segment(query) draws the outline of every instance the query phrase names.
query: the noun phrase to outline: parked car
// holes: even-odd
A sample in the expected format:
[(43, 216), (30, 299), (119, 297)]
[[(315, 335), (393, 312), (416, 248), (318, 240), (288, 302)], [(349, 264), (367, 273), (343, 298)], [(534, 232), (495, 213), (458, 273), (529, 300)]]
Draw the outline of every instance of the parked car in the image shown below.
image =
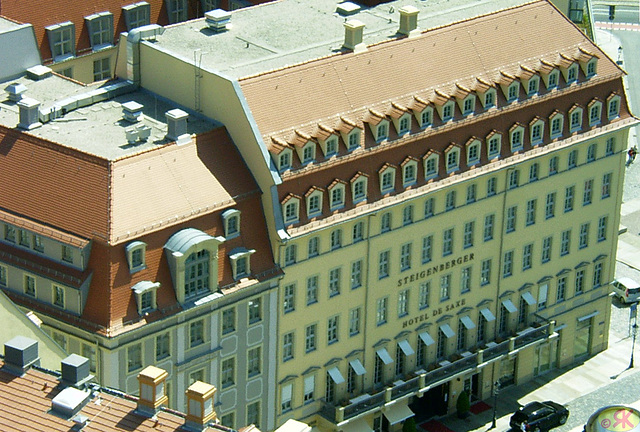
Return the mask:
[(626, 277), (621, 277), (621, 278), (614, 280), (611, 284), (613, 291), (618, 299), (623, 303), (632, 303), (640, 300), (640, 284), (634, 280), (630, 278)]
[(519, 408), (512, 416), (510, 420), (510, 425), (513, 429), (534, 432), (547, 431), (555, 427), (565, 424), (569, 415), (569, 410), (562, 405), (551, 401), (539, 402), (531, 402)]

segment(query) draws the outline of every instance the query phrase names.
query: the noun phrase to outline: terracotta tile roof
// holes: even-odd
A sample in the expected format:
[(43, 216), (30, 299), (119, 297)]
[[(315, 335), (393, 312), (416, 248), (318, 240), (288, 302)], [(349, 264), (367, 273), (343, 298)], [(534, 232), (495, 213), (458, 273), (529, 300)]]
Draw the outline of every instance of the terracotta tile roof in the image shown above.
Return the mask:
[(8, 223), (23, 229), (31, 231), (43, 236), (65, 243), (69, 245), (82, 248), (86, 246), (89, 242), (88, 240), (65, 232), (41, 223), (34, 222), (25, 218), (21, 218), (0, 209), (0, 221)]
[[(426, 31), (417, 37), (384, 42), (369, 47), (365, 52), (339, 54), (272, 72), (240, 80), (241, 86), (258, 126), (266, 141), (273, 135), (286, 136), (286, 130), (303, 129), (311, 135), (319, 121), (329, 124), (328, 118), (349, 117), (358, 125), (374, 110), (384, 111), (392, 101), (407, 107), (416, 96), (429, 100), (437, 89), (448, 98), (457, 83), (474, 91), (480, 80), (495, 84), (502, 77), (515, 77), (524, 65), (535, 71), (541, 67), (542, 59), (557, 65), (564, 65), (564, 57), (575, 60), (580, 56), (580, 49), (595, 53), (602, 60), (598, 67), (598, 76), (620, 76), (623, 72), (612, 62), (567, 19), (545, 0), (530, 3), (484, 16)], [(442, 53), (455, 53), (454, 57)]]
[[(0, 404), (2, 408), (0, 416), (0, 429), (4, 432), (20, 432), (24, 431), (43, 432), (65, 432), (76, 430), (75, 423), (70, 419), (51, 413), (52, 399), (62, 391), (56, 376), (31, 368), (21, 377), (8, 372), (4, 367), (4, 362), (0, 361)], [(170, 432), (187, 431), (183, 427), (185, 420), (181, 413), (168, 410), (156, 413), (157, 420), (136, 412), (137, 398), (115, 391), (101, 389), (91, 395), (89, 402), (78, 413), (88, 418), (88, 423), (82, 428), (82, 432), (112, 432), (116, 431), (137, 432)], [(205, 432), (226, 432), (227, 428), (207, 427)]]

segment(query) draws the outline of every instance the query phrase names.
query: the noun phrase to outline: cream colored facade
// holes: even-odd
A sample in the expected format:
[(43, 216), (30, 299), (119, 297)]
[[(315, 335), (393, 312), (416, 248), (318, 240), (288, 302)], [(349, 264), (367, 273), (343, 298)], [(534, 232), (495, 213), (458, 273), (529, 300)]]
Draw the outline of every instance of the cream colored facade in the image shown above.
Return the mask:
[(97, 81), (107, 80), (114, 77), (114, 66), (116, 63), (117, 47), (110, 46), (105, 48), (75, 57), (75, 56), (63, 61), (53, 63), (48, 66), (55, 72), (83, 83), (91, 83)]

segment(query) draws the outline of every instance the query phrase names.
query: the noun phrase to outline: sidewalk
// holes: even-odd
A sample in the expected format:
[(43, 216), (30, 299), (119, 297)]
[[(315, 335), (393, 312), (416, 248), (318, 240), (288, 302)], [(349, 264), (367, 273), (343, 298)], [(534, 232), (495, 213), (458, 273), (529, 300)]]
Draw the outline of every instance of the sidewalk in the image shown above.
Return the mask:
[[(578, 365), (560, 370), (554, 370), (544, 375), (537, 377), (525, 384), (518, 386), (511, 386), (504, 389), (498, 395), (496, 431), (506, 431), (510, 429), (509, 422), (512, 413), (520, 406), (532, 401), (552, 400), (567, 405), (571, 408), (571, 401), (579, 397), (597, 390), (609, 384), (618, 376), (627, 376), (640, 372), (640, 367), (628, 369), (632, 342), (630, 338), (620, 339), (617, 335), (610, 334), (609, 345), (607, 350)], [(472, 404), (472, 411), (478, 412), (463, 420), (458, 419), (455, 413), (446, 417), (428, 422), (423, 425), (423, 430), (430, 432), (485, 432), (489, 430), (492, 424), (493, 414), (493, 398)], [(582, 425), (571, 431), (577, 432), (582, 430)], [(640, 408), (640, 401), (637, 402), (638, 408)], [(636, 348), (636, 354), (640, 351)]]

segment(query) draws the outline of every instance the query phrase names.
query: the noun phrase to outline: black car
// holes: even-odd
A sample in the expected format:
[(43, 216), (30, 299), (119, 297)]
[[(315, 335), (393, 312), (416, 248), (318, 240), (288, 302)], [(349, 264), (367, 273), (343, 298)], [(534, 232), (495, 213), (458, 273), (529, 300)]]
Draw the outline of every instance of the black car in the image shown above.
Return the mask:
[(551, 401), (543, 402), (531, 402), (519, 408), (512, 416), (510, 420), (510, 425), (513, 429), (534, 432), (547, 431), (553, 428), (566, 423), (569, 415), (568, 409), (562, 405)]

